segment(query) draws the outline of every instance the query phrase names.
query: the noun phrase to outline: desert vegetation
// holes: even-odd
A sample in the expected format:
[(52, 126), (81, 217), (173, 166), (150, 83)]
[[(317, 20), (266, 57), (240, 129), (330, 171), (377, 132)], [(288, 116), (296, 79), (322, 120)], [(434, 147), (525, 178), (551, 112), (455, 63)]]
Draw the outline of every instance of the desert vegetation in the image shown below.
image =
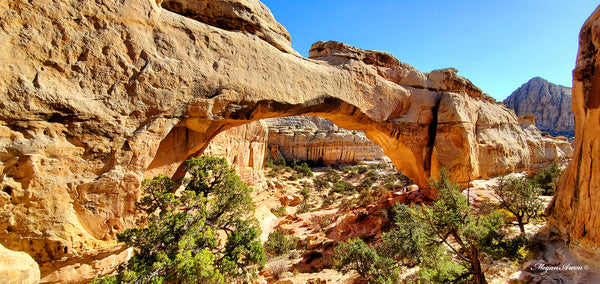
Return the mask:
[[(238, 281), (248, 279), (265, 264), (266, 256), (264, 248), (258, 240), (259, 229), (253, 216), (254, 208), (250, 195), (251, 189), (240, 180), (224, 159), (204, 156), (186, 161), (185, 166), (188, 176), (177, 183), (162, 174), (143, 182), (144, 196), (137, 205), (142, 214), (138, 228), (129, 229), (118, 235), (118, 240), (134, 248), (134, 256), (124, 265), (120, 267), (118, 273), (95, 280), (94, 283), (218, 283)], [(177, 190), (180, 184), (185, 188), (181, 193)]]
[[(437, 191), (437, 201), (401, 202), (388, 208), (364, 210), (390, 198), (390, 193), (409, 195), (411, 182), (406, 176), (385, 164), (335, 166), (311, 168), (308, 163), (279, 159), (267, 161), (267, 171), (271, 179), (293, 184), (301, 201), (293, 206), (284, 205), (273, 207), (270, 211), (286, 225), (303, 220), (296, 214), (308, 214), (304, 223), (314, 228), (313, 232), (298, 233), (298, 229), (277, 225), (262, 245), (258, 240), (260, 229), (252, 214), (254, 206), (250, 197), (251, 189), (245, 185), (223, 159), (202, 156), (185, 162), (186, 178), (175, 182), (162, 175), (143, 182), (144, 196), (137, 205), (143, 213), (138, 228), (127, 230), (118, 236), (120, 241), (135, 249), (135, 256), (114, 274), (95, 280), (95, 283), (138, 283), (171, 282), (200, 283), (245, 282), (265, 271), (274, 279), (293, 277), (302, 271), (314, 273), (330, 267), (341, 273), (355, 273), (357, 277), (369, 283), (393, 283), (408, 282), (431, 283), (487, 283), (487, 267), (496, 261), (518, 266), (531, 257), (536, 245), (525, 231), (525, 225), (543, 217), (540, 195), (544, 192), (552, 192), (559, 169), (554, 165), (542, 170), (535, 177), (503, 177), (490, 189), (497, 197), (475, 206), (444, 169), (438, 179), (431, 179), (429, 186)], [(381, 220), (377, 233), (331, 239), (345, 219), (359, 224), (370, 219)], [(316, 259), (321, 259), (321, 269), (312, 264), (304, 267)]]

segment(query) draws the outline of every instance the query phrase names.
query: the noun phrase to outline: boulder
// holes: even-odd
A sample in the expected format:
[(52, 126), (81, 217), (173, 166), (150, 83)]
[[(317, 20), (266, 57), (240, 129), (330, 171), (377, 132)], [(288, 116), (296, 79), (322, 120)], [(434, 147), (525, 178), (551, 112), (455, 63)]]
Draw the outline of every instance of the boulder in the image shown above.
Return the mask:
[(4, 246), (0, 245), (0, 279), (2, 279), (4, 284), (37, 284), (40, 280), (40, 270), (37, 264), (31, 256), (24, 252), (16, 252), (5, 248)]
[(285, 195), (280, 198), (280, 201), (283, 206), (295, 206), (299, 204), (304, 200), (303, 196), (297, 193), (292, 193), (294, 194)]

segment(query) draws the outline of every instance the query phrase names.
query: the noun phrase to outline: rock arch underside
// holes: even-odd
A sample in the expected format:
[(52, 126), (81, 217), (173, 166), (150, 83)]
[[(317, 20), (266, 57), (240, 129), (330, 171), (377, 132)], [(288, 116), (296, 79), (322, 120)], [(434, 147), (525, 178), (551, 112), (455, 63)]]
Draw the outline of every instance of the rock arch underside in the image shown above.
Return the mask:
[(24, 2), (0, 0), (0, 182), (3, 189), (0, 193), (0, 243), (10, 249), (28, 252), (40, 265), (45, 282), (63, 279), (88, 271), (100, 261), (114, 261), (114, 235), (132, 225), (141, 179), (157, 173), (176, 175), (184, 159), (201, 153), (218, 133), (259, 119), (295, 115), (311, 115), (325, 118), (344, 128), (361, 130), (382, 148), (397, 167), (419, 185), (426, 186), (427, 178), (444, 167), (461, 183), (511, 172), (538, 168), (569, 158), (572, 150), (566, 139), (543, 138), (529, 119), (517, 119), (514, 113), (495, 101), (451, 68), (424, 73), (384, 52), (363, 50), (336, 42), (317, 42), (311, 49), (309, 58), (303, 58), (291, 48), (290, 36), (261, 2), (246, 0), (162, 1), (163, 8), (153, 0), (133, 0), (125, 2), (77, 0)]

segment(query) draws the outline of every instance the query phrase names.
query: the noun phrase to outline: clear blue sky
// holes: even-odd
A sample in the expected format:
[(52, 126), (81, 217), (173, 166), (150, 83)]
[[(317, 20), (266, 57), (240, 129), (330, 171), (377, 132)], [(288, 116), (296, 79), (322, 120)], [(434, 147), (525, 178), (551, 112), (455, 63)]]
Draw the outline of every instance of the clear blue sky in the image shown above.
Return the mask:
[(262, 0), (272, 11), (276, 19), (286, 27), (291, 34), (293, 47), (304, 56), (308, 56), (308, 51), (313, 42), (333, 40), (340, 41), (364, 49), (388, 51), (401, 61), (412, 65), (424, 72), (447, 67), (456, 67), (459, 71), (459, 75), (464, 76), (498, 100), (502, 100), (532, 77), (539, 76), (559, 85), (572, 86), (572, 70), (575, 65), (580, 28), (599, 3), (591, 0), (457, 0), (453, 1), (411, 0)]

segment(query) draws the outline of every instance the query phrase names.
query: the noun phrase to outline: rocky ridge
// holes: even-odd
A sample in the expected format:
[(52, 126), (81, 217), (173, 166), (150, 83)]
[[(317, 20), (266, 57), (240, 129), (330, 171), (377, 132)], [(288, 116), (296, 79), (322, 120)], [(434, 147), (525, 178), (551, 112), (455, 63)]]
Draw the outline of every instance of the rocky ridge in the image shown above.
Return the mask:
[(574, 116), (572, 110), (572, 92), (571, 88), (553, 84), (539, 77), (536, 77), (524, 84), (503, 101), (504, 105), (513, 110), (520, 117), (526, 115), (534, 115), (537, 127), (542, 131), (548, 132), (553, 135), (562, 135), (573, 138), (575, 126)]
[[(181, 162), (205, 150), (212, 139), (225, 130), (261, 119), (301, 114), (324, 117), (345, 128), (362, 130), (370, 140), (382, 146), (386, 154), (400, 170), (420, 185), (425, 185), (427, 177), (445, 166), (460, 181), (529, 168), (532, 161), (528, 143), (515, 115), (483, 93), (454, 69), (443, 69), (424, 74), (384, 52), (366, 51), (337, 42), (319, 42), (314, 45), (309, 59), (299, 57), (292, 52), (281, 52), (289, 47), (288, 34), (272, 22), (273, 16), (256, 1), (216, 1), (205, 9), (180, 0), (187, 10), (178, 14), (162, 8), (157, 0), (132, 0), (127, 3), (65, 0), (56, 2), (0, 2), (0, 131), (0, 207), (0, 241), (6, 248), (29, 253), (40, 266), (42, 281), (81, 282), (115, 264), (107, 255), (124, 253), (115, 244), (115, 235), (134, 224), (141, 180), (156, 173), (176, 176), (182, 172)], [(216, 11), (211, 19), (194, 15), (212, 11)]]

